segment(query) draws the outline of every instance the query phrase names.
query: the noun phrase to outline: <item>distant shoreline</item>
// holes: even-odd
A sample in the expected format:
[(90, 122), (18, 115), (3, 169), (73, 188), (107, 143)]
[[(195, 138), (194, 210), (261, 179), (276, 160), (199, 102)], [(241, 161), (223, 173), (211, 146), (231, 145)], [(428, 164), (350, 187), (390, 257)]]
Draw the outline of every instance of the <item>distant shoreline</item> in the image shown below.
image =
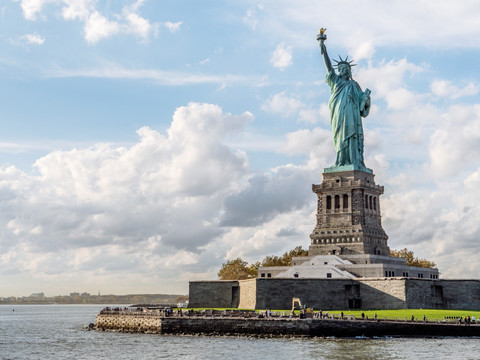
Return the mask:
[(51, 305), (97, 305), (101, 306), (112, 305), (118, 306), (137, 307), (149, 306), (160, 307), (176, 307), (177, 305), (172, 303), (158, 304), (151, 304), (131, 305), (131, 303), (125, 303), (121, 302), (115, 303), (116, 302), (94, 303), (96, 302), (88, 303), (83, 303), (77, 302), (79, 303), (71, 302), (73, 303), (57, 302), (23, 302), (21, 303), (0, 303), (0, 306), (11, 306), (42, 305), (46, 305), (44, 306)]
[(103, 305), (108, 304), (113, 305), (140, 304), (165, 305), (170, 306), (184, 301), (189, 297), (185, 295), (167, 294), (139, 294), (117, 295), (91, 295), (87, 293), (80, 294), (76, 293), (69, 294), (71, 295), (49, 297), (43, 296), (15, 297), (5, 297), (0, 299), (0, 305), (50, 305), (71, 304), (80, 305), (84, 304), (99, 305)]

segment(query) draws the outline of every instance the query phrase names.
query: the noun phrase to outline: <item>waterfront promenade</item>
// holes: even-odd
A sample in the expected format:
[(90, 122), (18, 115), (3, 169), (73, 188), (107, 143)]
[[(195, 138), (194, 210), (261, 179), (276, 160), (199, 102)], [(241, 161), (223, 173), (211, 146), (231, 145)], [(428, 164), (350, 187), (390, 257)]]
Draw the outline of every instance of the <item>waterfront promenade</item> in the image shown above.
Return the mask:
[(227, 335), (236, 336), (240, 335), (251, 336), (267, 336), (342, 337), (380, 337), (384, 336), (457, 337), (480, 337), (480, 326), (475, 324), (460, 324), (457, 319), (446, 319), (442, 321), (431, 322), (427, 321), (413, 321), (405, 319), (374, 319), (346, 317), (342, 318), (328, 314), (324, 314), (320, 317), (318, 311), (313, 317), (303, 318), (285, 313), (270, 313), (266, 311), (259, 314), (252, 311), (225, 311), (205, 310), (201, 311), (161, 309), (104, 309), (96, 316), (95, 329), (105, 331), (130, 332), (187, 335), (210, 335), (223, 336)]

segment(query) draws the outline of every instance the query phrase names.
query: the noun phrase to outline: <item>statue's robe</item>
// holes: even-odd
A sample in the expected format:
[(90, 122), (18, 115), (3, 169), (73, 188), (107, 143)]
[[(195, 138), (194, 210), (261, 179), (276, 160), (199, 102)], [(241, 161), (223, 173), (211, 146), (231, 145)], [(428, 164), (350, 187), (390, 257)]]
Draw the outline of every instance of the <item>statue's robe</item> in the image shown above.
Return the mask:
[(366, 117), (369, 111), (369, 106), (364, 106), (363, 110), (360, 107), (365, 96), (357, 82), (351, 79), (347, 80), (338, 76), (333, 70), (326, 76), (326, 82), (330, 86), (331, 94), (329, 102), (330, 118), (335, 148), (337, 154), (335, 166), (353, 165), (357, 165), (365, 168), (363, 156), (363, 146), (364, 140), (361, 116)]

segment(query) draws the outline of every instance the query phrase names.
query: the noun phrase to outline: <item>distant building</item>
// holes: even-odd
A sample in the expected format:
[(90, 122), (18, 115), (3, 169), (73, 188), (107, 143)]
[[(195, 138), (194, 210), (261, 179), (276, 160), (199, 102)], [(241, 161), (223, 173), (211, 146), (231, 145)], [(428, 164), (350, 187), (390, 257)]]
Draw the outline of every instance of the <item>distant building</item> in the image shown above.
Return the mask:
[(38, 293), (34, 293), (29, 296), (32, 298), (39, 299), (44, 298), (44, 293), (42, 292)]

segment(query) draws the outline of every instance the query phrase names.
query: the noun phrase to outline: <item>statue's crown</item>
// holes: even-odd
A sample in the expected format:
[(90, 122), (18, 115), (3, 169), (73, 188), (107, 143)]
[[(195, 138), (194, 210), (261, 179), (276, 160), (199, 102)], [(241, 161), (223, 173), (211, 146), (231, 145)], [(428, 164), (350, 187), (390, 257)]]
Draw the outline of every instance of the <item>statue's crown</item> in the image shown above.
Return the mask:
[(351, 67), (354, 66), (358, 65), (353, 63), (354, 60), (348, 61), (348, 56), (344, 59), (343, 60), (339, 54), (339, 59), (341, 60), (334, 60), (336, 63), (335, 67), (338, 68), (339, 65), (344, 64), (345, 64)]

